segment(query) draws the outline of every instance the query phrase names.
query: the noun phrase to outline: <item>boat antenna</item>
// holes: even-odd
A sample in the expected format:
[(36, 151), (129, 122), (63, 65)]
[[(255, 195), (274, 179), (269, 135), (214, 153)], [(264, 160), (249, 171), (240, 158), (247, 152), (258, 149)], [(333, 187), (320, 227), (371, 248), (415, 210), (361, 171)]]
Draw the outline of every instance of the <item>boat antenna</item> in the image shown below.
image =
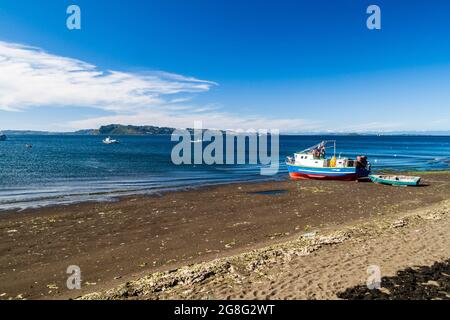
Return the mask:
[(334, 140), (334, 157), (336, 157), (336, 140)]

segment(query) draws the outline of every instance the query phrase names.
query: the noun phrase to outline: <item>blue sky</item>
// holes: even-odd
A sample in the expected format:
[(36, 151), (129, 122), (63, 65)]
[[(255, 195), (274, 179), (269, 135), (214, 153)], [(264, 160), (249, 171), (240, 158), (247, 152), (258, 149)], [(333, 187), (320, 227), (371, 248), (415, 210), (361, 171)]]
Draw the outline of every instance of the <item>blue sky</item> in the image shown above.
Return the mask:
[[(174, 0), (146, 1), (90, 0), (0, 0), (0, 129), (38, 129), (60, 131), (95, 127), (107, 123), (147, 124), (183, 127), (193, 127), (193, 121), (202, 120), (206, 127), (233, 128), (276, 128), (288, 132), (325, 131), (450, 130), (450, 24), (448, 18), (450, 3), (443, 1), (368, 1), (346, 0), (313, 1), (287, 0), (246, 0), (242, 1)], [(66, 8), (71, 4), (80, 5), (82, 15), (82, 30), (69, 31), (66, 27)], [(371, 3), (381, 7), (382, 30), (366, 29), (366, 9)]]

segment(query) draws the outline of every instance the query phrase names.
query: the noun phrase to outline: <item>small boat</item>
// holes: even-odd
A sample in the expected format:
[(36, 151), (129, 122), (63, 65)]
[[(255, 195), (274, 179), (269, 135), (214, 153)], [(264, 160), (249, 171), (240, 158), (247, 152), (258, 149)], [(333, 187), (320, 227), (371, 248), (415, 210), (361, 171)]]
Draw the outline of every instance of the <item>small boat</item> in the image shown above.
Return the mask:
[(6, 141), (7, 139), (6, 135), (2, 134), (0, 134), (0, 141)]
[[(302, 151), (294, 154), (294, 157), (287, 157), (286, 164), (291, 178), (296, 179), (309, 179), (332, 180), (337, 180), (352, 181), (367, 177), (370, 173), (371, 169), (370, 164), (365, 156), (359, 156), (355, 159), (336, 157), (336, 141), (323, 141), (319, 144)], [(326, 149), (333, 147), (333, 156), (329, 158), (326, 157)]]
[(111, 137), (108, 137), (104, 139), (103, 142), (105, 144), (118, 144), (119, 142), (119, 141), (115, 139), (111, 139)]
[(375, 183), (390, 185), (397, 186), (415, 186), (419, 185), (421, 178), (421, 177), (411, 176), (407, 176), (385, 175), (369, 175), (369, 178)]
[(30, 149), (34, 147), (30, 144), (25, 144), (25, 148)]
[(196, 139), (198, 140), (192, 140), (191, 143), (201, 143), (204, 141), (200, 139)]

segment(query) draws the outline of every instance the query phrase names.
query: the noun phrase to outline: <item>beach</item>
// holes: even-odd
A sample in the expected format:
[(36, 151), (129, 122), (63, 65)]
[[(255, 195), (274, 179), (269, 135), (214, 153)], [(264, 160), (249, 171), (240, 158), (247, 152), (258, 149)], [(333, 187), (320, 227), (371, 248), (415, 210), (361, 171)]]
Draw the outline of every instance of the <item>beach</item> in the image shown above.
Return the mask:
[[(317, 181), (311, 180), (238, 183), (144, 196), (129, 196), (114, 202), (93, 202), (26, 210), (21, 212), (0, 212), (0, 299), (71, 299), (76, 298), (189, 299), (226, 298), (249, 299), (319, 299), (351, 298), (364, 289), (368, 266), (379, 265), (383, 276), (395, 277), (398, 272), (413, 266), (429, 267), (435, 263), (444, 263), (450, 257), (449, 218), (450, 172), (419, 173), (423, 178), (422, 187), (413, 188), (384, 186), (366, 182)], [(82, 290), (70, 290), (66, 288), (67, 268), (73, 264), (81, 268)]]
[[(0, 302), (31, 300), (51, 301), (138, 300), (154, 305), (150, 311), (177, 316), (278, 316), (299, 306), (295, 300), (413, 300), (450, 299), (450, 94), (450, 46), (449, 1), (419, 2), (379, 1), (375, 4), (331, 1), (276, 1), (260, 2), (206, 1), (108, 1), (107, 11), (101, 1), (46, 1), (2, 1), (0, 16)], [(285, 304), (273, 300), (294, 300)]]

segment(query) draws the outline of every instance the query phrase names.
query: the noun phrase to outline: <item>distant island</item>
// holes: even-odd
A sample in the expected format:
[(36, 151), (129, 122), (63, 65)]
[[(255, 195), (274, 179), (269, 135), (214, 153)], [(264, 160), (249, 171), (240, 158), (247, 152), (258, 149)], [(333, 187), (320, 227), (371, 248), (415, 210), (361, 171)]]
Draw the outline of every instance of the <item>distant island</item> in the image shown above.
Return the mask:
[[(54, 132), (44, 131), (22, 130), (5, 130), (0, 132), (6, 135), (143, 135), (171, 135), (176, 128), (166, 127), (161, 127), (149, 125), (141, 126), (114, 124), (102, 126), (97, 129), (88, 129), (71, 132)], [(325, 132), (323, 131), (307, 132), (280, 133), (284, 135), (304, 135), (327, 136), (366, 136), (370, 135), (387, 136), (391, 136), (395, 135), (402, 136), (450, 136), (450, 130), (446, 131), (399, 131), (381, 132), (373, 131), (361, 133), (362, 132)], [(193, 132), (193, 128), (188, 128), (189, 132)], [(226, 132), (223, 130), (219, 130), (217, 131)]]
[(112, 125), (101, 126), (98, 130), (94, 130), (91, 134), (109, 135), (168, 135), (172, 134), (175, 128), (164, 127), (150, 126), (138, 126), (128, 125), (110, 124)]
[(3, 131), (4, 134), (9, 135), (18, 135), (16, 134), (25, 135), (168, 135), (172, 134), (175, 128), (162, 127), (152, 126), (138, 126), (128, 125), (112, 124), (110, 125), (102, 126), (98, 129), (90, 129), (80, 130), (72, 132), (53, 132), (43, 131), (21, 130), (7, 130)]
[[(80, 130), (72, 132), (52, 132), (44, 131), (22, 130), (5, 130), (2, 132), (6, 135), (171, 135), (177, 128), (164, 127), (152, 126), (151, 125), (145, 126), (124, 125), (116, 124), (111, 124), (109, 125), (102, 126), (98, 129), (90, 129)], [(194, 129), (188, 128), (187, 130), (193, 133)], [(226, 131), (219, 130), (218, 131), (224, 132)]]

